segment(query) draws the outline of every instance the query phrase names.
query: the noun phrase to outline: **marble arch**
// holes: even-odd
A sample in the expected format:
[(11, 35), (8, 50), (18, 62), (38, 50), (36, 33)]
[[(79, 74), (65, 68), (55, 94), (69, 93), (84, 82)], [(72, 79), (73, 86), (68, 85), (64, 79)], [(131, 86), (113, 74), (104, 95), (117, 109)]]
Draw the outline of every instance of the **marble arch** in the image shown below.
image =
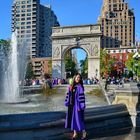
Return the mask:
[(60, 27), (55, 27), (53, 28), (52, 39), (52, 77), (65, 78), (65, 72), (64, 55), (67, 50), (74, 48), (81, 48), (86, 51), (86, 52), (88, 56), (88, 78), (94, 77), (95, 76), (99, 78), (100, 78), (100, 50), (101, 34), (100, 25), (98, 24), (91, 24), (89, 25), (70, 26)]

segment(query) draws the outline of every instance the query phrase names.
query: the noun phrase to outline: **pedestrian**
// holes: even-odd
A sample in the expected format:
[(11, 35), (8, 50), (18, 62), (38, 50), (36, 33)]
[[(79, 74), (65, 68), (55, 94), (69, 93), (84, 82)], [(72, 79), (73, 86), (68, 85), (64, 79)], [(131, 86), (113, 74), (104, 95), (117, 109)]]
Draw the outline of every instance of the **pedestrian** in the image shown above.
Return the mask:
[(69, 85), (72, 85), (73, 83), (73, 79), (71, 77), (69, 80)]
[(72, 138), (73, 140), (77, 138), (78, 136), (78, 132), (81, 132), (82, 134), (82, 138), (80, 139), (85, 140), (87, 137), (87, 133), (85, 129), (84, 114), (85, 106), (86, 108), (85, 101), (85, 97), (83, 83), (82, 77), (79, 73), (74, 76), (72, 86), (69, 86), (68, 89), (67, 95), (65, 101), (65, 106), (69, 107), (68, 108), (68, 110), (66, 116), (65, 124), (65, 128), (71, 128), (72, 132), (73, 130), (73, 134)]
[(107, 91), (108, 79), (109, 78), (106, 78), (105, 85), (105, 90)]

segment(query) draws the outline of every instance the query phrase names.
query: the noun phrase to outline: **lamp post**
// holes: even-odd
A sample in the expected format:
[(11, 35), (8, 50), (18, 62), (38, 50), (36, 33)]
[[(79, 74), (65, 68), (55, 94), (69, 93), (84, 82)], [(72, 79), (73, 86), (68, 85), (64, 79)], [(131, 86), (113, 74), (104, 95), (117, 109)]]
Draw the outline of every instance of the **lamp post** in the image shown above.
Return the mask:
[(137, 82), (139, 82), (138, 73), (138, 62), (140, 58), (140, 55), (137, 50), (136, 52), (133, 56), (133, 57), (136, 61), (135, 65), (134, 63), (136, 70), (136, 74)]
[(95, 70), (96, 75), (96, 79), (98, 74), (98, 69)]
[(136, 81), (138, 82), (139, 81), (138, 76), (138, 63), (133, 64), (135, 65), (136, 71)]

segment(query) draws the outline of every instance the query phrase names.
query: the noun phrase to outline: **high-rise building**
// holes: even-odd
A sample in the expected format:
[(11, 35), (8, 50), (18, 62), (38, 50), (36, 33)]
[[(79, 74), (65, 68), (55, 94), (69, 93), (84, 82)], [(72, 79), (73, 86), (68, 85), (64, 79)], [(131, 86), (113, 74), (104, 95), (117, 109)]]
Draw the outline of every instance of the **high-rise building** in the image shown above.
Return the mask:
[(135, 39), (135, 20), (134, 11), (133, 9), (129, 9), (128, 4), (129, 3), (124, 0), (104, 0), (101, 12), (101, 16), (98, 19), (98, 21), (101, 25), (102, 35), (103, 33), (102, 41), (102, 45), (101, 43), (102, 48), (113, 48), (123, 46), (129, 47), (134, 45)]
[(12, 7), (12, 32), (14, 32), (17, 28), (18, 33), (18, 37), (19, 43), (22, 43), (22, 41), (25, 41), (29, 43), (30, 45), (30, 54), (31, 58), (42, 57), (51, 57), (52, 53), (51, 37), (52, 31), (52, 27), (57, 26), (59, 26), (59, 24), (57, 20), (57, 18), (53, 11), (52, 11), (50, 6), (44, 6), (40, 4), (40, 0), (14, 0)]

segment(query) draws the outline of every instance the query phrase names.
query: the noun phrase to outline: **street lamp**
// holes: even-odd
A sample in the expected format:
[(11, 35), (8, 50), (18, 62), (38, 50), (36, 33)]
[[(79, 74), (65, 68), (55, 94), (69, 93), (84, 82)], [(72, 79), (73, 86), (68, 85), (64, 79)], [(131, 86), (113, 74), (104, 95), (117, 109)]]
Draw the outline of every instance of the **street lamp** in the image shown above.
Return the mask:
[(138, 63), (133, 64), (135, 65), (136, 71), (136, 75), (137, 83), (139, 81), (138, 78)]
[(96, 79), (98, 74), (98, 69), (95, 70), (96, 75)]
[(135, 65), (134, 63), (136, 70), (136, 74), (137, 82), (139, 82), (138, 75), (138, 61), (140, 58), (140, 53), (139, 55), (138, 50), (133, 56), (133, 57), (136, 61)]

